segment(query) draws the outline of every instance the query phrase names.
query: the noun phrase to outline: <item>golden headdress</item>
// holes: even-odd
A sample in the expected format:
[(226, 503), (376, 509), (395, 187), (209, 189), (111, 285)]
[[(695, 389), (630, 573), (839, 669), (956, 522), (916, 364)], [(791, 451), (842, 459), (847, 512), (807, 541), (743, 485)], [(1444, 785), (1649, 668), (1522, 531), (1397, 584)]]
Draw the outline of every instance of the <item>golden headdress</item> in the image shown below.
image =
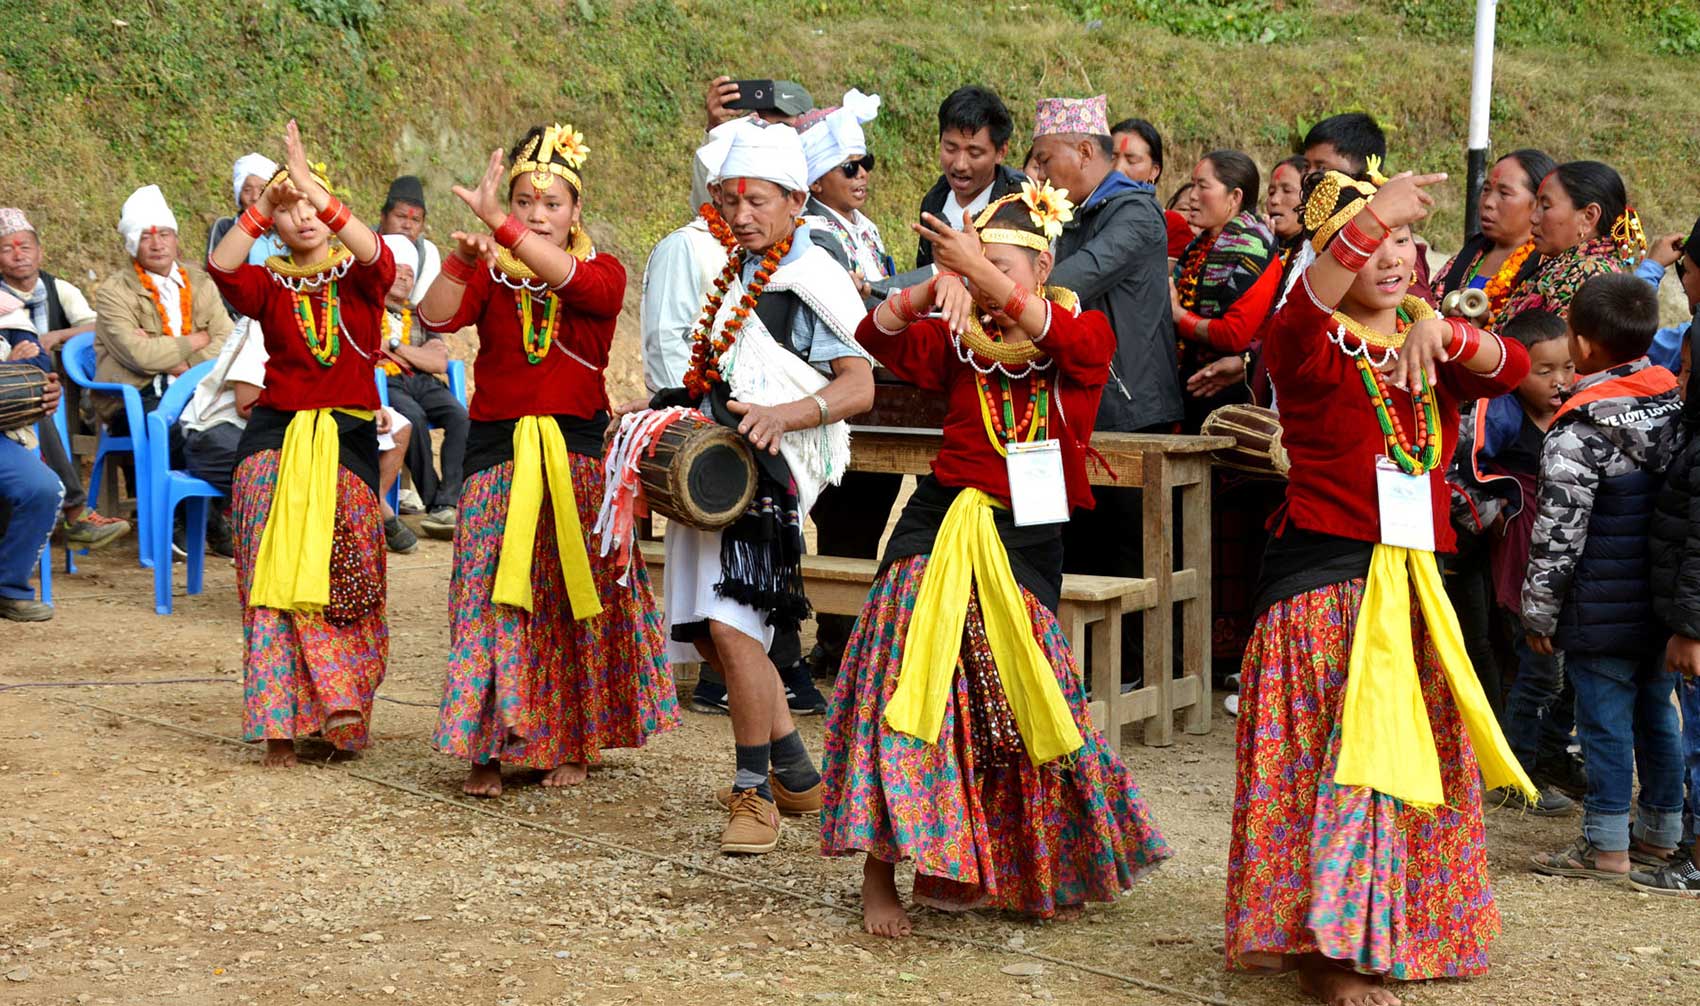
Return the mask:
[[(334, 194), (335, 190), (329, 180), (327, 167), (324, 162), (317, 162), (308, 164), (310, 173), (316, 182), (328, 193)], [(289, 179), (289, 172), (287, 167), (279, 167), (270, 180), (267, 187)]]
[(583, 186), (578, 171), (587, 159), (590, 149), (584, 144), (584, 135), (569, 124), (556, 123), (549, 126), (537, 137), (526, 146), (509, 171), (508, 180), (510, 184), (521, 175), (530, 174), (533, 187), (539, 191), (548, 188), (554, 176), (559, 176), (568, 182), (576, 192), (582, 194)]
[[(1050, 250), (1050, 242), (1062, 234), (1064, 224), (1072, 220), (1074, 204), (1069, 200), (1067, 190), (1053, 188), (1048, 180), (1040, 184), (1025, 180), (1019, 192), (1009, 194), (989, 204), (973, 222), (982, 243), (1015, 245), (1041, 252)], [(1016, 201), (1024, 204), (1034, 225), (1040, 229), (1040, 234), (1006, 228), (991, 228), (987, 226), (1001, 208)]]
[(1379, 160), (1372, 158), (1369, 168), (1370, 180), (1358, 180), (1338, 171), (1327, 171), (1304, 204), (1303, 225), (1306, 231), (1312, 233), (1311, 244), (1319, 255), (1337, 232), (1362, 211), (1379, 186)]

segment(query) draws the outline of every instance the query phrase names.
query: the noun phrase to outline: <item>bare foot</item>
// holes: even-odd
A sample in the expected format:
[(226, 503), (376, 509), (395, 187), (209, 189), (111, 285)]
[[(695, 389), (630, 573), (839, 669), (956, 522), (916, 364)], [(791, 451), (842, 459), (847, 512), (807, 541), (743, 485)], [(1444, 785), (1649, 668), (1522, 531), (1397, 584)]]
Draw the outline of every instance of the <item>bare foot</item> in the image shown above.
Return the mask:
[(584, 782), (588, 775), (588, 765), (584, 763), (568, 762), (557, 767), (545, 775), (541, 782), (544, 787), (555, 788), (576, 786)]
[(290, 739), (267, 739), (266, 744), (266, 751), (262, 761), (262, 766), (268, 768), (286, 768), (293, 767), (298, 764), (295, 750), (294, 740)]
[(466, 780), (463, 786), (463, 793), (476, 798), (495, 798), (501, 796), (503, 791), (501, 775), (501, 766), (499, 761), (492, 761), (484, 764), (475, 763), (471, 766)]
[(1344, 967), (1320, 955), (1309, 955), (1300, 964), (1299, 983), (1301, 990), (1328, 1006), (1400, 1006), (1402, 1001), (1385, 987), (1380, 976), (1362, 974)]
[(885, 862), (870, 855), (864, 857), (864, 872), (862, 895), (864, 911), (864, 930), (870, 934), (893, 938), (902, 938), (911, 935), (911, 923), (895, 888), (895, 864)]
[(1044, 921), (1048, 924), (1053, 923), (1063, 923), (1075, 921), (1083, 917), (1085, 910), (1083, 905), (1060, 906), (1053, 915)]

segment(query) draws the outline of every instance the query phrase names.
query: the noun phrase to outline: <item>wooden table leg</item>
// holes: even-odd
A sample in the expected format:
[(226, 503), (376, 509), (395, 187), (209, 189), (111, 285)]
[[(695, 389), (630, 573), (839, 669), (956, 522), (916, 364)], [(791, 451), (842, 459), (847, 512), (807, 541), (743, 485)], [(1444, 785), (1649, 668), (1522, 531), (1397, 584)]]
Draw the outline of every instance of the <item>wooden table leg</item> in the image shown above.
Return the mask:
[(1187, 707), (1183, 721), (1186, 732), (1195, 735), (1209, 733), (1212, 714), (1212, 559), (1211, 544), (1213, 471), (1198, 456), (1177, 463), (1188, 475), (1181, 490), (1183, 521), (1181, 566), (1195, 571), (1198, 586), (1196, 598), (1183, 603), (1183, 665), (1185, 674), (1195, 678), (1194, 701)]
[(1167, 746), (1173, 742), (1173, 619), (1173, 502), (1168, 459), (1164, 453), (1154, 451), (1143, 454), (1144, 474), (1142, 494), (1144, 549), (1144, 575), (1154, 581), (1158, 603), (1144, 613), (1144, 685), (1158, 687), (1160, 714), (1145, 724), (1144, 741), (1148, 746)]
[(1091, 653), (1090, 681), (1094, 699), (1091, 704), (1094, 724), (1113, 748), (1118, 747), (1125, 719), (1126, 704), (1121, 693), (1122, 639), (1122, 618), (1119, 604), (1098, 605), (1097, 610), (1101, 617), (1090, 623)]

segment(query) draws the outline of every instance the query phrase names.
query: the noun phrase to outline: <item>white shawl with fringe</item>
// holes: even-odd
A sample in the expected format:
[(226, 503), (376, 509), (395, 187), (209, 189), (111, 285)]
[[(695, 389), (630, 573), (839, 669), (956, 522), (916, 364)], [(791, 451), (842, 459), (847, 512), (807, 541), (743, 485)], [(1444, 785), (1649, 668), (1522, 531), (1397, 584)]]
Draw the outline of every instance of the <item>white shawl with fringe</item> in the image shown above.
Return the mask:
[[(767, 406), (788, 404), (818, 393), (830, 379), (785, 347), (752, 310), (720, 364), (734, 400)], [(778, 266), (765, 289), (794, 294), (858, 356), (873, 362), (854, 340), (854, 332), (867, 311), (847, 272), (823, 249), (810, 242), (801, 254)], [(824, 486), (839, 484), (850, 460), (850, 431), (842, 419), (824, 426), (786, 432), (779, 449), (797, 484), (800, 514), (807, 514)], [(747, 287), (742, 284), (727, 292), (713, 325), (717, 336), (732, 316)], [(798, 243), (808, 239), (799, 228)]]

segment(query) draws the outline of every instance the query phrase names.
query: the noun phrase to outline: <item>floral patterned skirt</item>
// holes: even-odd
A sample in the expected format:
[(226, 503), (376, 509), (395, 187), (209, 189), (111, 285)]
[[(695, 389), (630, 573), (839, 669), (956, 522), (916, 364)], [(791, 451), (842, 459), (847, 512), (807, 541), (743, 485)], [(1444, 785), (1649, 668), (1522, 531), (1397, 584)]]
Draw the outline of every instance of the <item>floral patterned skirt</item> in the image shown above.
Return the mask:
[(1489, 943), (1500, 929), (1500, 919), (1489, 886), (1479, 778), (1472, 749), (1419, 613), (1412, 618), (1423, 694), (1440, 761), (1446, 803), (1426, 814), (1371, 790), (1344, 788), (1332, 782), (1340, 750), (1340, 725), (1353, 632), (1365, 585), (1360, 578), (1309, 591), (1274, 605), (1258, 621), (1243, 663), (1237, 735), (1237, 784), (1228, 870), (1225, 944), (1228, 967), (1243, 970), (1285, 969), (1288, 955), (1318, 952), (1366, 972), (1404, 980), (1484, 974)]
[[(341, 466), (337, 474), (336, 544), (333, 549), (332, 597), (359, 595), (376, 600), (353, 620), (334, 619), (323, 614), (248, 607), (247, 601), (277, 479), (280, 450), (266, 450), (246, 457), (234, 472), (232, 519), (235, 533), (238, 594), (243, 607), (245, 708), (243, 738), (252, 741), (320, 735), (341, 750), (366, 748), (374, 695), (384, 676), (388, 650), (388, 631), (385, 606), (386, 552), (379, 504), (369, 485)], [(359, 712), (361, 721), (324, 730), (325, 719), (344, 712)]]
[(829, 856), (862, 852), (885, 861), (914, 860), (916, 901), (950, 909), (984, 907), (1014, 910), (1043, 917), (1088, 901), (1110, 901), (1171, 854), (1126, 766), (1088, 720), (1085, 694), (1066, 635), (1052, 613), (1024, 591), (1036, 638), (1049, 659), (1086, 744), (1071, 757), (1035, 768), (1022, 751), (1009, 749), (1012, 726), (983, 646), (984, 629), (977, 605), (971, 604), (963, 651), (937, 745), (889, 730), (882, 715), (897, 686), (906, 634), (928, 557), (918, 556), (895, 562), (875, 584), (846, 647), (828, 720), (823, 761), (825, 791), (821, 849)]
[(575, 497), (603, 612), (586, 620), (573, 619), (556, 543), (552, 508), (545, 490), (532, 565), (533, 611), (491, 602), (507, 510), (513, 463), (494, 466), (468, 477), (462, 493), (454, 541), (455, 558), (450, 587), (451, 652), (434, 744), (443, 752), (480, 764), (495, 760), (514, 766), (552, 769), (562, 764), (599, 762), (602, 749), (642, 746), (650, 736), (679, 725), (677, 697), (666, 655), (666, 633), (641, 556), (636, 556), (626, 584), (613, 557), (600, 557), (590, 535), (603, 495), (602, 464), (574, 453), (570, 457)]

